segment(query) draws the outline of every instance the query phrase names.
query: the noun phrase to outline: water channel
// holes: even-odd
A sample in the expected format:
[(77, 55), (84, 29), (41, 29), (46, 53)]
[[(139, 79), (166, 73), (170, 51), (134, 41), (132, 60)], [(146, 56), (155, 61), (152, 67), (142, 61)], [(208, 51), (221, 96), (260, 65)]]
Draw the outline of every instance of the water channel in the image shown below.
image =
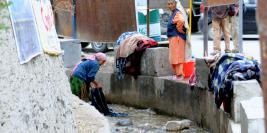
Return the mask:
[[(166, 129), (166, 123), (169, 121), (177, 120), (181, 120), (180, 118), (167, 116), (156, 114), (153, 110), (149, 109), (137, 109), (132, 107), (128, 107), (120, 105), (109, 105), (110, 108), (116, 112), (123, 112), (128, 114), (130, 116), (126, 117), (107, 117), (110, 123), (110, 125), (112, 129), (112, 133), (209, 133), (208, 131), (198, 127), (194, 125), (194, 123), (187, 129), (175, 132), (167, 132)], [(128, 123), (127, 126), (123, 126), (119, 123)]]

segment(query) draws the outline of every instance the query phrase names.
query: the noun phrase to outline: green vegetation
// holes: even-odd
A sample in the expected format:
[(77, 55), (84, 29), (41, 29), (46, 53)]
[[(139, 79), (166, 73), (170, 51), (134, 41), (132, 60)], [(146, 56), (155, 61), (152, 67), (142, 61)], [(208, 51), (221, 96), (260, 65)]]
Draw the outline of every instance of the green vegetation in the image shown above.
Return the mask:
[(9, 6), (10, 4), (11, 6), (11, 3), (1, 2), (0, 3), (0, 10), (4, 8)]
[[(1, 11), (1, 10), (9, 6), (10, 4), (11, 6), (11, 3), (1, 2), (0, 3), (0, 13)], [(0, 30), (10, 28), (4, 24), (1, 24), (0, 22)], [(0, 19), (4, 19), (2, 18), (6, 17), (5, 14), (3, 14), (1, 13)]]

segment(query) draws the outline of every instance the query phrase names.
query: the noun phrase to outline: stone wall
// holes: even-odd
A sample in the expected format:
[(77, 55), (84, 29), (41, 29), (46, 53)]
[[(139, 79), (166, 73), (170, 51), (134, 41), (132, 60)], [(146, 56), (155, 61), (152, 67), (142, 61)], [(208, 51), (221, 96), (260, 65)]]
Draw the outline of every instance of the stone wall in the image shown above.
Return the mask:
[[(32, 132), (30, 133), (41, 132), (49, 132), (72, 133), (79, 131), (80, 132), (79, 128), (85, 120), (90, 121), (89, 125), (85, 125), (85, 127), (89, 127), (91, 132), (109, 132), (109, 126), (106, 119), (92, 107), (88, 103), (84, 103), (78, 100), (71, 93), (69, 83), (66, 75), (65, 75), (63, 63), (61, 57), (52, 57), (44, 54), (40, 55), (24, 65), (20, 65), (18, 59), (16, 46), (13, 34), (9, 17), (6, 15), (5, 19), (0, 18), (0, 23), (4, 23), (10, 28), (5, 30), (0, 30), (0, 133), (9, 132), (15, 133)], [(0, 12), (2, 13), (8, 14), (8, 10), (5, 10)], [(1, 3), (5, 0), (0, 0)], [(83, 112), (83, 114), (79, 113)]]

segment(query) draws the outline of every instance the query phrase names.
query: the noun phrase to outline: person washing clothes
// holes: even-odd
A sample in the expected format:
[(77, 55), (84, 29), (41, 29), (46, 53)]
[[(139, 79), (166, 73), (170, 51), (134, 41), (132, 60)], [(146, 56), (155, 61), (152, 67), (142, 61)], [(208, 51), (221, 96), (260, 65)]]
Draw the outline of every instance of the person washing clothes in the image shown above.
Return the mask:
[[(96, 53), (96, 54), (86, 57), (80, 62), (75, 66), (71, 73), (70, 81), (72, 93), (77, 96), (81, 99), (85, 101), (89, 101), (89, 97), (91, 98), (92, 104), (97, 110), (105, 115), (112, 116), (125, 116), (128, 114), (119, 113), (115, 113), (110, 110), (107, 105), (102, 89), (102, 85), (95, 80), (95, 77), (100, 67), (104, 65), (107, 59), (107, 56), (103, 53)], [(90, 86), (92, 85), (93, 87)]]
[(169, 60), (173, 70), (175, 74), (173, 77), (173, 79), (179, 80), (183, 79), (184, 75), (183, 70), (183, 65), (185, 61), (186, 33), (187, 31), (185, 27), (185, 18), (181, 11), (178, 9), (177, 8), (177, 1), (175, 0), (168, 0), (168, 7), (172, 14), (171, 15), (168, 22), (167, 29), (167, 34), (169, 42)]

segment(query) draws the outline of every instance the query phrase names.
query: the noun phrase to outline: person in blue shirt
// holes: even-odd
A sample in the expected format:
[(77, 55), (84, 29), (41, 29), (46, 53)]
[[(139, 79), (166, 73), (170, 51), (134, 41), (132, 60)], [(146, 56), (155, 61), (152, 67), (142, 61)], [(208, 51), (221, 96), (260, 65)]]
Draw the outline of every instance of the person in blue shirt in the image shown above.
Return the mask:
[(104, 53), (97, 53), (93, 55), (92, 55), (81, 60), (74, 68), (71, 73), (71, 76), (70, 80), (71, 88), (72, 93), (77, 96), (81, 99), (85, 101), (89, 101), (89, 99), (91, 99), (91, 103), (99, 112), (109, 116), (116, 117), (123, 117), (128, 116), (128, 114), (122, 113), (118, 113), (114, 112), (110, 109), (109, 109), (105, 99), (104, 93), (103, 93), (101, 84), (96, 81), (95, 82), (95, 77), (101, 66), (106, 63), (107, 57)]
[(71, 90), (73, 94), (77, 96), (81, 99), (85, 101), (89, 101), (89, 93), (90, 95), (89, 89), (91, 86), (91, 85), (95, 87), (93, 88), (102, 88), (101, 84), (96, 81), (95, 82), (95, 77), (100, 67), (101, 66), (106, 62), (107, 56), (103, 53), (97, 53), (95, 54), (85, 58), (75, 66), (71, 73), (70, 84), (71, 82)]

